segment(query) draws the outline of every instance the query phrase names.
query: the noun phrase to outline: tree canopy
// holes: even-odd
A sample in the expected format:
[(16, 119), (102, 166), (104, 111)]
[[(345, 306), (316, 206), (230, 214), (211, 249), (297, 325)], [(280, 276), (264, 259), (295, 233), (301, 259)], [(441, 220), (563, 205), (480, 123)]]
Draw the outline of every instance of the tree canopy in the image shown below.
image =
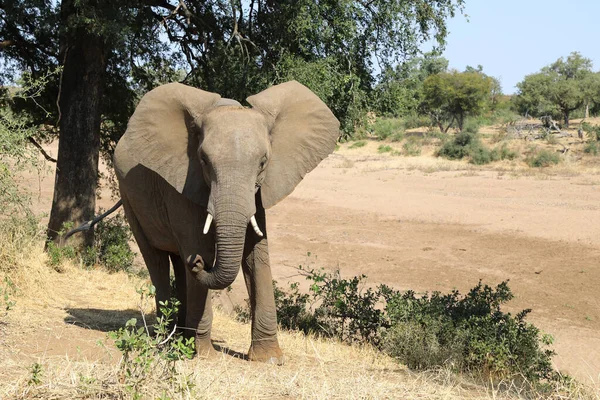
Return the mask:
[(432, 40), (438, 48), (443, 47), (447, 34), (446, 19), (463, 10), (464, 0), (369, 0), (315, 1), (231, 0), (102, 0), (0, 0), (0, 82), (9, 86), (19, 79), (34, 81), (60, 68), (35, 97), (13, 102), (12, 109), (30, 115), (32, 126), (43, 126), (36, 135), (38, 139), (60, 136), (57, 177), (49, 233), (52, 238), (63, 222), (88, 220), (94, 211), (94, 197), (97, 181), (97, 161), (99, 148), (110, 154), (141, 94), (162, 83), (179, 81), (241, 101), (272, 84), (295, 79), (308, 86), (324, 100), (342, 122), (342, 130), (349, 134), (359, 119), (376, 84), (376, 69), (385, 70), (418, 54), (421, 44)]

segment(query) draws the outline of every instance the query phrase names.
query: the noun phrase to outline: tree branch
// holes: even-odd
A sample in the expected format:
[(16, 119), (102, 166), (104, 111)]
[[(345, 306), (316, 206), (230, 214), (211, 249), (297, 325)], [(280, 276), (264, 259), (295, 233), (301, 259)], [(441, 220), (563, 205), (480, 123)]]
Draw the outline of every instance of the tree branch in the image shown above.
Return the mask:
[(29, 142), (33, 144), (36, 148), (38, 148), (46, 160), (51, 162), (55, 163), (58, 161), (57, 160), (50, 156), (42, 147), (33, 137), (28, 137)]

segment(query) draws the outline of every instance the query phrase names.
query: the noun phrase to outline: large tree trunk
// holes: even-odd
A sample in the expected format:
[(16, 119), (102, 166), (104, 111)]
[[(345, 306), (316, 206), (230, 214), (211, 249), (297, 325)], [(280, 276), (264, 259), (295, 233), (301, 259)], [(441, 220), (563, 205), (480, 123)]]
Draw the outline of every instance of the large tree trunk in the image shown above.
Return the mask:
[[(61, 60), (64, 60), (59, 106), (61, 116), (60, 125), (60, 135), (53, 201), (48, 228), (48, 238), (56, 241), (60, 230), (65, 222), (73, 221), (76, 225), (93, 217), (95, 210), (95, 199), (98, 176), (98, 162), (100, 142), (100, 126), (103, 79), (106, 68), (104, 43), (102, 38), (89, 32), (82, 26), (72, 30), (67, 26), (69, 17), (74, 15), (77, 8), (73, 0), (63, 0), (61, 8), (61, 21), (66, 30), (61, 39)], [(93, 241), (93, 231), (89, 230), (80, 240), (79, 245), (91, 245)]]

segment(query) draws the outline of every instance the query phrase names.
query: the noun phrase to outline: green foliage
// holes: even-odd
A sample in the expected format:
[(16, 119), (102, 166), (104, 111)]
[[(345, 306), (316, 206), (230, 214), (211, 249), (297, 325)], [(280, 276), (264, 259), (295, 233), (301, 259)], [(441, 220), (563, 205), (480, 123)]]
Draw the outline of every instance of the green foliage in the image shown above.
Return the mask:
[(363, 140), (360, 140), (355, 142), (348, 148), (353, 149), (360, 148), (366, 146), (367, 142)]
[(404, 133), (404, 129), (402, 120), (396, 119), (377, 118), (374, 123), (367, 127), (378, 140), (384, 140), (392, 136), (397, 137)]
[(598, 95), (600, 87), (600, 73), (592, 73), (592, 63), (590, 59), (583, 57), (579, 52), (573, 52), (565, 59), (561, 57), (553, 63), (542, 68), (540, 72), (526, 76), (523, 81), (517, 84), (518, 92), (515, 104), (520, 113), (540, 117), (546, 115), (550, 115), (556, 118), (562, 117), (568, 127), (571, 113), (584, 105), (600, 101)]
[[(539, 329), (523, 320), (531, 310), (524, 310), (514, 316), (501, 310), (501, 306), (513, 298), (507, 282), (502, 282), (494, 289), (480, 283), (463, 296), (456, 290), (446, 295), (435, 292), (429, 295), (418, 297), (411, 291), (403, 293), (383, 287), (383, 296), (386, 301), (386, 309), (391, 325), (391, 335), (386, 337), (384, 348), (401, 361), (406, 361), (414, 368), (429, 368), (441, 362), (449, 364), (460, 370), (483, 372), (492, 378), (502, 379), (521, 375), (531, 381), (549, 380), (554, 378), (551, 359), (555, 352), (543, 348), (551, 344), (551, 338), (540, 333)], [(432, 356), (418, 357), (430, 352)], [(435, 364), (427, 364), (433, 360)]]
[(122, 378), (128, 390), (134, 398), (142, 398), (141, 393), (144, 381), (154, 373), (159, 373), (163, 378), (174, 379), (176, 372), (176, 362), (185, 359), (192, 359), (194, 352), (194, 338), (183, 338), (180, 333), (175, 333), (174, 319), (180, 305), (179, 300), (173, 299), (160, 303), (161, 316), (154, 327), (154, 335), (150, 335), (148, 327), (145, 323), (144, 310), (148, 304), (148, 300), (155, 296), (155, 288), (149, 285), (136, 290), (140, 296), (140, 304), (144, 325), (139, 327), (136, 317), (128, 320), (125, 326), (116, 331), (110, 332), (109, 337), (114, 340), (117, 348), (122, 354), (123, 360), (120, 365)]
[(383, 145), (383, 144), (378, 147), (378, 153), (384, 153), (393, 151), (393, 149), (392, 147), (388, 145)]
[(48, 241), (46, 250), (48, 257), (47, 261), (48, 265), (54, 268), (58, 272), (62, 272), (61, 266), (68, 260), (72, 260), (76, 258), (76, 252), (74, 247), (67, 245), (61, 246), (51, 241)]
[(540, 150), (535, 150), (530, 152), (524, 161), (531, 167), (538, 167), (536, 168), (548, 167), (560, 163), (560, 159), (559, 155), (555, 152), (544, 149)]
[(586, 136), (587, 135), (589, 140), (593, 141), (600, 142), (600, 125), (593, 125), (586, 122), (585, 121), (582, 125), (582, 129), (586, 132)]
[(317, 319), (314, 314), (310, 312), (307, 306), (310, 301), (310, 295), (305, 293), (300, 293), (298, 283), (290, 283), (288, 292), (285, 292), (278, 287), (276, 281), (273, 281), (274, 294), (279, 324), (284, 329), (302, 331), (306, 333), (313, 332), (319, 332), (320, 328)]
[(36, 362), (37, 363), (33, 363), (30, 367), (30, 372), (31, 374), (29, 379), (27, 383), (28, 385), (29, 386), (36, 386), (40, 384), (41, 384), (42, 380), (41, 380), (43, 373), (42, 365)]
[(442, 147), (438, 151), (437, 156), (455, 160), (464, 158), (470, 155), (473, 148), (477, 149), (481, 147), (479, 139), (474, 134), (467, 132), (461, 132), (456, 134), (453, 140), (445, 142)]
[(407, 121), (406, 129), (429, 125), (429, 121), (424, 121), (417, 116), (418, 108), (422, 99), (423, 83), (428, 76), (446, 71), (448, 67), (448, 60), (439, 56), (434, 52), (427, 53), (422, 57), (416, 57), (398, 65), (394, 68), (388, 66), (382, 71), (377, 84), (371, 94), (371, 107), (377, 114), (389, 117), (401, 117)]
[(30, 82), (19, 90), (4, 94), (0, 92), (0, 217), (13, 217), (17, 214), (31, 216), (33, 212), (29, 209), (30, 199), (29, 192), (18, 185), (15, 174), (21, 171), (40, 171), (42, 165), (38, 158), (38, 152), (31, 144), (28, 139), (37, 134), (37, 128), (31, 126), (31, 119), (26, 115), (21, 115), (12, 111), (9, 106), (19, 99), (30, 98), (35, 100), (36, 94), (34, 90), (44, 78), (38, 81)]
[(97, 264), (103, 265), (109, 272), (130, 271), (136, 254), (130, 248), (129, 243), (132, 238), (132, 234), (125, 218), (122, 214), (118, 214), (111, 218), (104, 219), (97, 224), (95, 228), (96, 233), (93, 247), (86, 248), (82, 255), (82, 260), (84, 265), (91, 266)]
[(446, 141), (438, 151), (437, 156), (452, 159), (462, 159), (469, 156), (471, 164), (481, 165), (500, 160), (508, 159), (510, 160), (514, 159), (518, 156), (516, 152), (510, 150), (506, 144), (492, 149), (487, 148), (474, 133), (464, 131), (459, 133), (450, 141)]
[(540, 330), (524, 320), (531, 310), (525, 310), (515, 315), (502, 311), (501, 306), (514, 297), (506, 281), (493, 288), (480, 283), (463, 296), (456, 290), (444, 295), (438, 292), (418, 296), (412, 291), (401, 292), (382, 285), (374, 289), (365, 287), (365, 276), (342, 279), (337, 271), (333, 273), (299, 267), (300, 272), (310, 281), (309, 294), (300, 294), (297, 284), (291, 284), (291, 292), (287, 293), (275, 286), (275, 296), (279, 322), (282, 327), (328, 337), (334, 337), (345, 342), (370, 343), (412, 368), (425, 369), (443, 365), (450, 366), (458, 371), (480, 372), (495, 380), (524, 378), (532, 382), (552, 381), (559, 378), (552, 369), (551, 358), (555, 353), (547, 348), (553, 340), (548, 336), (541, 334)]

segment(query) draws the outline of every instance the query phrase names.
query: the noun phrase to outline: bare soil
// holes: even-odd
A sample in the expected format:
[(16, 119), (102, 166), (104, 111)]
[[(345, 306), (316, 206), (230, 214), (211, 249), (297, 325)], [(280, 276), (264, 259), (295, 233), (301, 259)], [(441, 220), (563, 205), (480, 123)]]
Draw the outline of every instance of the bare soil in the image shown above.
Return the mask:
[[(295, 271), (298, 265), (340, 269), (342, 276), (367, 275), (369, 285), (383, 283), (402, 289), (445, 292), (455, 288), (465, 292), (480, 280), (493, 286), (508, 278), (515, 297), (507, 308), (515, 312), (527, 308), (534, 309), (528, 319), (555, 337), (556, 367), (582, 380), (600, 385), (600, 173), (595, 160), (567, 155), (560, 166), (539, 170), (528, 169), (522, 161), (500, 162), (491, 167), (476, 167), (461, 161), (450, 161), (433, 158), (427, 150), (420, 157), (396, 157), (389, 154), (377, 154), (378, 143), (370, 141), (367, 146), (355, 150), (345, 144), (305, 178), (292, 195), (268, 211), (268, 232), (274, 278), (284, 287), (287, 281), (305, 281)], [(32, 188), (37, 189), (37, 209), (48, 212), (52, 195), (53, 174), (43, 179), (29, 178)], [(233, 293), (221, 297), (223, 304), (241, 301), (245, 295), (241, 275), (234, 285)], [(114, 203), (105, 189), (98, 205), (106, 209)], [(79, 308), (85, 308), (87, 301), (82, 299)], [(56, 149), (51, 147), (49, 152), (56, 156)], [(92, 331), (100, 339), (101, 333)]]

